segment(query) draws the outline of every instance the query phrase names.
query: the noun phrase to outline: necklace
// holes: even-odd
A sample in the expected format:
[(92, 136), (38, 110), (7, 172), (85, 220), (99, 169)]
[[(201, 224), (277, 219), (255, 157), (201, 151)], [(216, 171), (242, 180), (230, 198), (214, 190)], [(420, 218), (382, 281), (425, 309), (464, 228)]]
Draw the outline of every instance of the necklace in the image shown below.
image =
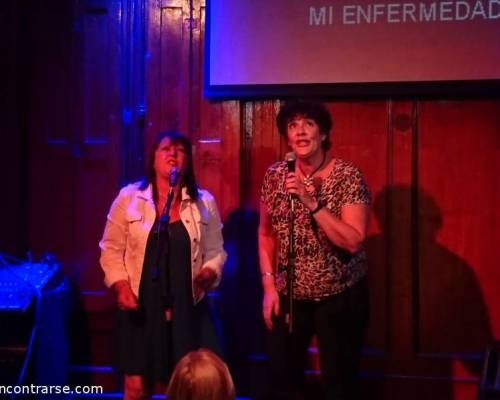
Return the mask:
[(314, 182), (313, 178), (316, 173), (322, 168), (326, 159), (326, 155), (324, 151), (321, 163), (309, 174), (305, 174), (300, 166), (300, 164), (298, 167), (301, 173), (304, 177), (303, 179), (303, 183), (307, 186), (311, 186)]

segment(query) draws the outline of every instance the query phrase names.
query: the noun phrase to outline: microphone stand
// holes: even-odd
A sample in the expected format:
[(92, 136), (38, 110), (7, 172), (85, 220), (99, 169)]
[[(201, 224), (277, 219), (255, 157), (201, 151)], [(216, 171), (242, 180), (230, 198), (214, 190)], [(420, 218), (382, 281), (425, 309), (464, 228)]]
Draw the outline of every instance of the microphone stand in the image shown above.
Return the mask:
[[(174, 300), (171, 291), (171, 281), (169, 259), (169, 229), (170, 213), (174, 197), (174, 187), (176, 186), (179, 175), (177, 170), (173, 169), (170, 173), (169, 178), (169, 189), (164, 207), (160, 215), (157, 226), (157, 261), (155, 270), (153, 274), (153, 280), (157, 281), (159, 278), (160, 290), (160, 294), (165, 320), (167, 324), (167, 353), (169, 369), (173, 369), (173, 340), (172, 336), (173, 332), (172, 326), (173, 312), (173, 304)], [(164, 237), (163, 244), (160, 240), (161, 236), (160, 233), (163, 229)], [(159, 267), (161, 261), (163, 268)]]
[[(288, 237), (289, 241), (287, 259), (287, 277), (288, 311), (285, 316), (285, 321), (288, 325), (288, 331), (290, 335), (293, 331), (293, 307), (294, 277), (296, 261), (296, 257), (294, 237), (295, 201), (295, 196), (289, 193), (289, 201), (288, 230), (289, 228)], [(296, 155), (292, 152), (286, 154), (287, 173), (292, 173), (295, 171)]]
[(160, 230), (160, 225), (165, 233), (165, 240), (163, 244), (165, 247), (164, 258), (165, 256), (165, 264), (166, 268), (161, 268), (160, 273), (161, 293), (165, 310), (165, 321), (172, 321), (172, 296), (170, 288), (170, 276), (169, 278), (170, 266), (168, 260), (168, 244), (169, 240), (168, 225), (170, 221), (170, 211), (174, 197), (174, 188), (170, 187), (164, 207), (160, 217), (160, 222), (158, 225), (158, 230)]
[[(159, 269), (160, 285), (161, 299), (164, 312), (164, 317), (167, 324), (167, 355), (169, 374), (170, 374), (173, 367), (173, 362), (174, 358), (173, 353), (173, 330), (172, 326), (173, 314), (173, 297), (171, 291), (171, 281), (169, 257), (169, 230), (170, 212), (173, 202), (174, 194), (175, 178), (172, 183), (170, 180), (170, 187), (165, 204), (159, 219), (158, 228), (158, 254), (158, 260), (162, 254), (164, 258), (163, 263), (164, 268)], [(163, 243), (160, 243), (160, 232), (162, 228), (165, 235)], [(159, 246), (163, 244), (164, 251), (162, 253)]]
[(170, 218), (170, 212), (174, 195), (174, 189), (177, 184), (179, 177), (179, 170), (174, 166), (170, 171), (168, 180), (169, 184), (169, 190), (162, 214), (160, 218), (160, 224), (163, 226), (165, 234), (165, 264), (166, 268), (163, 269), (163, 274), (160, 274), (161, 280), (160, 282), (161, 286), (161, 292), (163, 301), (165, 318), (166, 321), (171, 321), (173, 317), (172, 313), (173, 311), (173, 300), (171, 292), (171, 278), (168, 274), (170, 270), (168, 251), (169, 234), (168, 230), (168, 226)]
[(294, 277), (296, 260), (296, 256), (294, 238), (294, 228), (295, 212), (294, 214), (295, 202), (293, 196), (294, 195), (290, 195), (290, 208), (288, 222), (289, 234), (288, 232), (289, 242), (288, 246), (287, 277), (288, 299), (289, 302), (288, 307), (288, 312), (286, 315), (285, 320), (288, 325), (288, 331), (290, 335), (293, 331), (293, 303), (294, 281)]

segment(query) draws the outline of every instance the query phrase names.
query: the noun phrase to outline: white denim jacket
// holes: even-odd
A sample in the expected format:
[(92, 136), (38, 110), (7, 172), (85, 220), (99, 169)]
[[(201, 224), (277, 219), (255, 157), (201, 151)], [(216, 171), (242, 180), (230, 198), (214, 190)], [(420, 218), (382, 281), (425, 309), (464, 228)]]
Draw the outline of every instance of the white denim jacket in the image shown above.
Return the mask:
[[(156, 213), (151, 184), (143, 191), (139, 190), (140, 182), (125, 186), (114, 201), (109, 211), (103, 237), (99, 244), (101, 251), (100, 263), (105, 275), (104, 282), (109, 288), (118, 281), (125, 280), (129, 282), (134, 293), (138, 296), (148, 236), (156, 218)], [(206, 190), (199, 190), (199, 197), (197, 201), (192, 201), (185, 187), (181, 194), (180, 217), (190, 237), (191, 250), (192, 278), (194, 278), (202, 268), (207, 267), (215, 271), (217, 278), (211, 289), (215, 288), (219, 284), (223, 266), (227, 256), (223, 248), (223, 241), (221, 231), (222, 225), (218, 210), (213, 196)], [(203, 298), (204, 292), (198, 298), (194, 298), (194, 289), (192, 284), (193, 297), (195, 304)]]

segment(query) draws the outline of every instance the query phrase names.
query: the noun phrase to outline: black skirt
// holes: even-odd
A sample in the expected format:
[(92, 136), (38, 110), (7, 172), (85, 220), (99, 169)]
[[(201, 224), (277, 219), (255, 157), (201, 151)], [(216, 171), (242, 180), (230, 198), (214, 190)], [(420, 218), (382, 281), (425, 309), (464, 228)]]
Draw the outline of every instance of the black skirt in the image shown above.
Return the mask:
[[(168, 232), (158, 231), (157, 222), (149, 234), (140, 286), (138, 311), (117, 311), (116, 322), (116, 369), (128, 375), (142, 375), (150, 383), (167, 381), (176, 362), (187, 353), (200, 347), (206, 347), (219, 354), (221, 353), (214, 325), (212, 312), (206, 297), (194, 307), (191, 286), (191, 255), (189, 234), (180, 220), (168, 225)], [(172, 320), (167, 322), (165, 318), (164, 308), (169, 305), (173, 308)]]

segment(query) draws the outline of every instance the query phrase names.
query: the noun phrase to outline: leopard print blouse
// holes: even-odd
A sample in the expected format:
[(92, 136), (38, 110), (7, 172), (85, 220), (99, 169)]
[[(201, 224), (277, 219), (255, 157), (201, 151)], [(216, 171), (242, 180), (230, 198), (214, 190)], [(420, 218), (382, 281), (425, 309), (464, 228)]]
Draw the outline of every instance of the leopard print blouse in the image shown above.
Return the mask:
[[(320, 300), (351, 287), (365, 276), (367, 268), (365, 251), (361, 250), (353, 255), (334, 245), (319, 227), (309, 211), (300, 201), (295, 201), (294, 237), (295, 241), (296, 261), (294, 287), (294, 298), (306, 300)], [(286, 269), (289, 234), (288, 222), (289, 202), (287, 193), (283, 187), (287, 170), (286, 162), (282, 161), (270, 166), (265, 175), (261, 191), (261, 200), (267, 208), (278, 243), (278, 264), (276, 278), (277, 290), (281, 293), (286, 293), (287, 273)], [(313, 194), (335, 216), (340, 217), (341, 207), (347, 204), (370, 204), (371, 198), (362, 174), (354, 165), (336, 158), (334, 167), (328, 176), (317, 186)]]

